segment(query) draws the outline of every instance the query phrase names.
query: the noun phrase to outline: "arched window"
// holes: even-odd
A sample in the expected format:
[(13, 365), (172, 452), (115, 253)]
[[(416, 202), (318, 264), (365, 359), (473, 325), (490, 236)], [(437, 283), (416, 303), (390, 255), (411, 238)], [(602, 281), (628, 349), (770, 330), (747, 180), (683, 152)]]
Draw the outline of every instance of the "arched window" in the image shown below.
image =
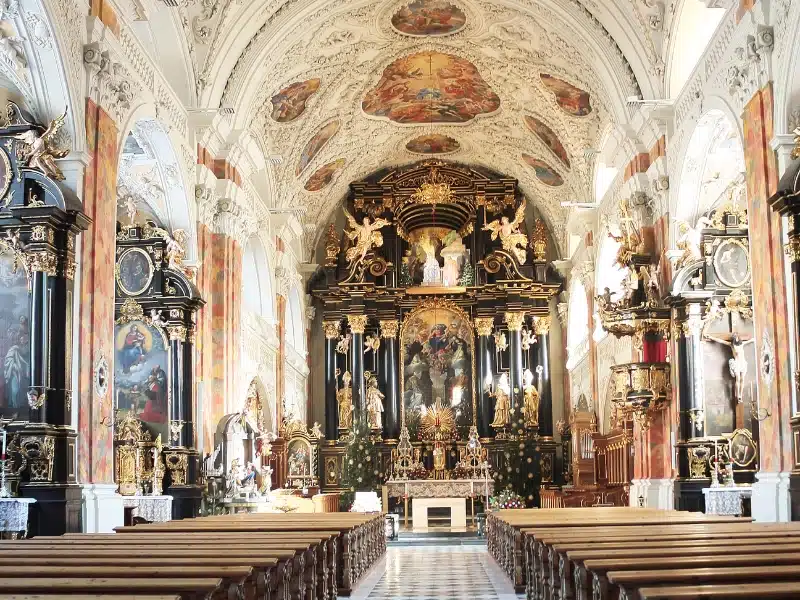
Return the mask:
[(602, 162), (598, 162), (595, 174), (595, 202), (599, 204), (614, 181), (618, 173), (618, 169), (612, 166), (608, 166)]
[(253, 237), (247, 243), (242, 261), (242, 286), (244, 307), (254, 313), (269, 321), (274, 320), (274, 302), (270, 274), (270, 268), (267, 255), (261, 242), (257, 237)]
[(299, 353), (304, 353), (306, 349), (306, 335), (304, 321), (303, 306), (298, 289), (296, 287), (291, 290), (287, 304), (286, 325), (286, 341)]
[(676, 98), (680, 93), (693, 72), (715, 32), (725, 13), (726, 8), (708, 8), (706, 3), (698, 0), (679, 0), (680, 5), (676, 10), (677, 17), (674, 21), (675, 25), (672, 31), (667, 68), (668, 75), (667, 87), (670, 98)]
[(571, 286), (568, 313), (567, 338), (568, 352), (567, 369), (571, 368), (578, 364), (588, 352), (589, 330), (589, 310), (586, 290), (583, 284), (577, 278)]

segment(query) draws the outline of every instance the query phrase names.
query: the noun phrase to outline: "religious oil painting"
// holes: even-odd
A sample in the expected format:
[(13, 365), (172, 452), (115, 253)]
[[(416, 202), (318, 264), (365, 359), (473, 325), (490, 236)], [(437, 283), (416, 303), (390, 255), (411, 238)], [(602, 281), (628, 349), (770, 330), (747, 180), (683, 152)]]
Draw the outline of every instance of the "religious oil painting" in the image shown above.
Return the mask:
[(401, 335), (403, 369), (402, 374), (403, 398), (406, 421), (411, 431), (418, 431), (420, 424), (438, 401), (452, 410), (460, 437), (464, 436), (473, 420), (472, 398), (473, 394), (472, 367), (473, 353), (471, 324), (465, 314), (456, 307), (443, 303), (439, 305), (423, 306), (409, 313), (402, 326)]
[(402, 33), (415, 36), (432, 36), (452, 34), (462, 29), (466, 23), (466, 15), (460, 8), (449, 2), (442, 0), (416, 0), (404, 6), (394, 14), (391, 21), (394, 28)]
[(155, 327), (139, 319), (127, 323), (115, 325), (114, 387), (116, 395), (116, 408), (122, 411), (131, 411), (148, 427), (154, 438), (161, 432), (162, 440), (168, 440), (169, 405), (168, 401), (169, 375), (169, 356), (166, 339), (162, 332)]
[(305, 111), (307, 101), (314, 93), (318, 91), (320, 84), (320, 79), (316, 78), (304, 81), (296, 82), (281, 90), (277, 94), (270, 99), (273, 106), (271, 116), (274, 121), (281, 123), (288, 123), (298, 118)]
[(536, 118), (531, 116), (525, 116), (524, 119), (527, 126), (569, 169), (571, 166), (570, 161), (566, 151), (560, 140), (553, 130), (543, 122)]
[(715, 253), (714, 258), (714, 267), (718, 280), (727, 287), (732, 288), (738, 288), (749, 282), (750, 278), (750, 263), (748, 250), (744, 243), (738, 240), (731, 239), (727, 239), (720, 244)]
[(154, 268), (151, 260), (147, 252), (139, 248), (132, 248), (121, 255), (118, 262), (118, 266), (117, 279), (119, 286), (124, 293), (130, 296), (136, 296), (145, 292), (153, 278)]
[(346, 163), (345, 159), (341, 158), (324, 165), (314, 172), (304, 186), (305, 190), (312, 192), (319, 191), (328, 186), (332, 181), (335, 175)]
[(341, 124), (337, 119), (327, 124), (312, 137), (306, 145), (302, 152), (301, 156), (296, 169), (296, 175), (299, 176), (318, 153), (337, 132)]
[(406, 144), (406, 149), (412, 153), (421, 154), (443, 154), (455, 152), (460, 149), (460, 145), (458, 141), (448, 136), (437, 134), (429, 134), (416, 137)]
[(557, 104), (567, 113), (574, 116), (584, 116), (589, 115), (592, 111), (589, 93), (563, 80), (548, 74), (540, 74), (543, 83), (555, 96)]
[(27, 419), (29, 410), (27, 394), (30, 383), (30, 309), (27, 278), (24, 269), (20, 266), (15, 269), (14, 258), (9, 254), (0, 252), (0, 356), (2, 360), (2, 386), (0, 386), (0, 416), (10, 417), (16, 414), (21, 421)]
[(533, 168), (538, 179), (548, 186), (555, 187), (561, 186), (564, 182), (562, 177), (549, 165), (545, 162), (539, 159), (523, 153), (522, 158), (529, 166)]
[(481, 76), (474, 64), (464, 59), (453, 55), (436, 52), (419, 52), (398, 59), (388, 65), (376, 87), (369, 91), (361, 106), (367, 115), (385, 118), (401, 124), (448, 123), (466, 123), (478, 115), (494, 113), (500, 108), (500, 99)]

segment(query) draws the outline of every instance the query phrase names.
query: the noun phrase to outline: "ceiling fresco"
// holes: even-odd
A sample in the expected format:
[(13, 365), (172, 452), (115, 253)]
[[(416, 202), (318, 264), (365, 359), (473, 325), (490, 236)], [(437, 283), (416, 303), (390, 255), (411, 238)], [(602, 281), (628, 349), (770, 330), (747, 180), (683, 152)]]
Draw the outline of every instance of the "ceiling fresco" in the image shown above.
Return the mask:
[(416, 137), (408, 142), (405, 147), (410, 152), (417, 154), (444, 154), (456, 152), (460, 149), (460, 145), (458, 141), (449, 136), (438, 134), (429, 134)]
[(462, 29), (466, 22), (466, 15), (458, 6), (442, 0), (416, 0), (404, 6), (393, 15), (391, 21), (393, 27), (400, 32), (408, 35), (419, 36), (435, 36), (452, 34)]
[(563, 178), (548, 164), (542, 160), (523, 153), (522, 156), (523, 160), (534, 170), (537, 178), (546, 185), (552, 187), (561, 187), (564, 183)]
[(304, 186), (305, 191), (314, 192), (319, 191), (328, 186), (332, 181), (337, 172), (346, 164), (346, 160), (341, 158), (332, 162), (325, 164), (312, 174)]
[(404, 124), (446, 123), (466, 123), (479, 115), (492, 113), (500, 109), (500, 99), (478, 72), (476, 66), (467, 60), (454, 55), (437, 52), (421, 52), (399, 58), (386, 67), (377, 86), (368, 93), (361, 106), (367, 115), (387, 118), (392, 121)]
[(580, 117), (588, 115), (592, 112), (589, 93), (569, 83), (550, 74), (542, 73), (540, 76), (542, 81), (555, 96), (557, 104), (566, 112), (571, 115)]
[(553, 130), (540, 120), (531, 116), (525, 115), (524, 120), (528, 128), (556, 155), (567, 168), (570, 168), (570, 161), (566, 151), (563, 145)]
[[(562, 201), (591, 201), (593, 164), (587, 149), (597, 148), (620, 103), (616, 97), (639, 94), (638, 84), (612, 37), (587, 15), (575, 19), (540, 2), (513, 3), (502, 0), (333, 0), (324, 3), (311, 0), (302, 12), (290, 7), (265, 24), (242, 51), (220, 95), (220, 104), (236, 106), (235, 123), (249, 130), (272, 159), (266, 170), (275, 208), (293, 208), (301, 197), (307, 229), (314, 237), (348, 192), (348, 184), (380, 169), (406, 165), (422, 156), (457, 157), (460, 163), (491, 169), (518, 180), (521, 189), (542, 214), (559, 243), (565, 243), (568, 210)], [(572, 6), (572, 0), (547, 0)], [(247, 103), (236, 104), (243, 95), (249, 95)], [(526, 154), (526, 160), (508, 160)]]
[(272, 119), (277, 122), (284, 123), (290, 122), (296, 119), (305, 111), (307, 100), (319, 89), (320, 83), (320, 79), (316, 78), (300, 82), (296, 82), (281, 90), (277, 94), (270, 99), (273, 107), (271, 115)]

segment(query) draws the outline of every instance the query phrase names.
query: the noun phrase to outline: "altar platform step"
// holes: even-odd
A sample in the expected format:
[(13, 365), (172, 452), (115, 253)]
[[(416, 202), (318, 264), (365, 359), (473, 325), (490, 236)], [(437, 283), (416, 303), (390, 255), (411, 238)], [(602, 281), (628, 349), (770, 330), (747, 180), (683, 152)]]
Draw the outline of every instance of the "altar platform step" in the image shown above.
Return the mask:
[(478, 545), (487, 543), (485, 538), (479, 538), (475, 529), (452, 529), (448, 527), (435, 527), (424, 530), (404, 530), (400, 532), (398, 539), (388, 542), (390, 546), (423, 546), (434, 545), (438, 546), (459, 545)]

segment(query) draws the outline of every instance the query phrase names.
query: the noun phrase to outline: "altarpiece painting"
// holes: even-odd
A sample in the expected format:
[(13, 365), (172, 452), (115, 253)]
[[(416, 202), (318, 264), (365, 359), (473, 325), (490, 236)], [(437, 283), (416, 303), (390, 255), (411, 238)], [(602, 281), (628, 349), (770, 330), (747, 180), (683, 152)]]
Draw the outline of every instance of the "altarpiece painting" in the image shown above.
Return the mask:
[(0, 358), (2, 358), (2, 386), (0, 386), (0, 415), (8, 417), (17, 414), (19, 418), (25, 418), (28, 410), (27, 392), (30, 385), (30, 330), (29, 326), (30, 312), (28, 282), (24, 269), (14, 263), (14, 258), (9, 254), (0, 253)]

